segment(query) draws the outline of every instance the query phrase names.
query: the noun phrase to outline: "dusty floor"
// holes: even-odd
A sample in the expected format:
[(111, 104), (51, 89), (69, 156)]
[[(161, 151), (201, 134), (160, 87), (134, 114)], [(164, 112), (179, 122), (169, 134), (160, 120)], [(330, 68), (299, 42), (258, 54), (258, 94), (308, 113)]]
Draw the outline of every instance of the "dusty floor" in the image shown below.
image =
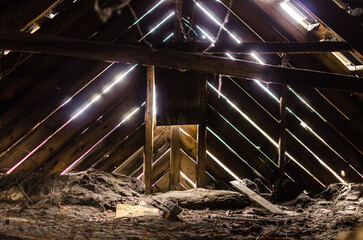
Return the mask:
[[(296, 200), (279, 205), (283, 209), (296, 213), (292, 215), (272, 215), (262, 208), (252, 205), (246, 206), (249, 200), (236, 193), (230, 193), (226, 206), (220, 204), (221, 199), (212, 191), (208, 192), (208, 197), (203, 196), (204, 199), (209, 199), (204, 209), (197, 210), (201, 205), (191, 204), (190, 196), (203, 195), (197, 192), (187, 194), (188, 201), (183, 201), (181, 193), (176, 193), (183, 210), (179, 220), (166, 219), (163, 215), (144, 217), (114, 219), (116, 203), (141, 204), (149, 199), (142, 194), (142, 184), (134, 179), (92, 171), (88, 173), (65, 177), (53, 177), (40, 183), (27, 185), (21, 177), (17, 177), (17, 184), (9, 185), (11, 181), (8, 177), (0, 179), (0, 239), (219, 239), (335, 239), (339, 233), (353, 230), (363, 219), (363, 184), (348, 185), (332, 184), (325, 192), (313, 199), (302, 193)], [(231, 205), (234, 209), (233, 200), (243, 207), (232, 210), (227, 210)], [(206, 208), (218, 208), (222, 206), (227, 209), (210, 209)], [(19, 185), (22, 189), (19, 194)], [(221, 200), (226, 201), (225, 197)]]

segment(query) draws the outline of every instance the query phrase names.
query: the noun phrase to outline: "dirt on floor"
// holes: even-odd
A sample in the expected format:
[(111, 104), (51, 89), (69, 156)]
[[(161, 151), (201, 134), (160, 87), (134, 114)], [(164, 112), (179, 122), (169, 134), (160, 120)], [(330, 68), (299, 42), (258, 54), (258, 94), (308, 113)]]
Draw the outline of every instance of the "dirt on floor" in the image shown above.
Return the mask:
[[(134, 178), (102, 172), (94, 170), (80, 173), (63, 175), (17, 174), (0, 176), (0, 239), (338, 239), (360, 239), (357, 233), (348, 233), (358, 227), (363, 219), (363, 184), (332, 184), (323, 192), (313, 197), (302, 193), (294, 200), (278, 204), (280, 208), (287, 212), (282, 215), (274, 215), (264, 208), (256, 205), (244, 195), (238, 192), (223, 190), (197, 189), (180, 192), (175, 191), (151, 196), (144, 194), (144, 187), (143, 183)], [(122, 206), (142, 206), (156, 209), (159, 214), (139, 217), (129, 217), (115, 218), (117, 204), (125, 204)], [(166, 214), (163, 209), (155, 204), (169, 201), (182, 208), (182, 212), (175, 219)]]

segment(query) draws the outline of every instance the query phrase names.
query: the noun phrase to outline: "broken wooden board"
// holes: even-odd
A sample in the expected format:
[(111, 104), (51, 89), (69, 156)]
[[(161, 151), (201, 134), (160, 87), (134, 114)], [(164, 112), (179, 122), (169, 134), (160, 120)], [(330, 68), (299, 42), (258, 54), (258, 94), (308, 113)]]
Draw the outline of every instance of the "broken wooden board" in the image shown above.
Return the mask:
[(117, 204), (116, 210), (116, 214), (115, 218), (131, 218), (147, 216), (156, 216), (160, 215), (159, 212), (160, 211), (156, 208), (145, 207), (136, 205), (122, 204)]
[(244, 185), (244, 184), (237, 180), (229, 182), (237, 189), (241, 192), (247, 195), (249, 198), (257, 203), (271, 212), (275, 214), (285, 214), (285, 212), (277, 207), (277, 206), (268, 201), (250, 189)]

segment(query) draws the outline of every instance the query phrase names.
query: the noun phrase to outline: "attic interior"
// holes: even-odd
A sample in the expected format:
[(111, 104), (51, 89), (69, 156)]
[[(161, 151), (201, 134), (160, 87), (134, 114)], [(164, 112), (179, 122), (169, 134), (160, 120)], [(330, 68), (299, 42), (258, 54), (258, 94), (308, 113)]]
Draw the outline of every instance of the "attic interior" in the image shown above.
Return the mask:
[(0, 0), (0, 220), (0, 239), (358, 239), (362, 239), (363, 203), (363, 2), (359, 0), (149, 0)]

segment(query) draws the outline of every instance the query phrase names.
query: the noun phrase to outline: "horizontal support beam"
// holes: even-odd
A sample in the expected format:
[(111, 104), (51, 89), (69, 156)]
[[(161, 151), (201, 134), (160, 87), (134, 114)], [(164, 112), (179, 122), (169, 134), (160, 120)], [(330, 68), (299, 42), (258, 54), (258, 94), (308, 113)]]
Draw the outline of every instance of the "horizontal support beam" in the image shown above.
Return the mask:
[[(352, 51), (353, 49), (348, 43), (344, 42), (331, 42), (328, 41), (324, 42), (244, 42), (243, 44), (239, 45), (232, 44), (220, 42), (216, 43), (214, 47), (212, 47), (207, 53), (219, 53), (223, 54), (226, 52), (233, 54), (249, 54), (252, 52), (256, 52), (260, 54), (290, 53), (293, 54), (308, 53), (331, 52), (343, 52)], [(190, 49), (196, 52), (202, 52), (209, 47), (210, 43), (202, 42), (198, 42), (194, 43), (185, 43), (182, 45), (179, 43), (168, 43), (160, 44), (160, 47), (169, 47), (172, 49), (177, 49), (181, 47), (186, 50)]]
[(240, 78), (251, 79), (259, 79), (266, 82), (280, 84), (284, 84), (341, 90), (355, 92), (363, 92), (363, 79), (351, 76), (310, 70), (296, 69), (270, 65), (263, 65), (248, 61), (238, 60), (234, 61), (226, 58), (207, 56), (191, 53), (163, 50), (155, 50), (139, 47), (86, 41), (39, 34), (31, 34), (4, 29), (0, 29), (0, 48), (18, 51), (44, 53), (83, 58), (107, 61), (126, 62), (174, 68), (200, 71), (232, 76)]

